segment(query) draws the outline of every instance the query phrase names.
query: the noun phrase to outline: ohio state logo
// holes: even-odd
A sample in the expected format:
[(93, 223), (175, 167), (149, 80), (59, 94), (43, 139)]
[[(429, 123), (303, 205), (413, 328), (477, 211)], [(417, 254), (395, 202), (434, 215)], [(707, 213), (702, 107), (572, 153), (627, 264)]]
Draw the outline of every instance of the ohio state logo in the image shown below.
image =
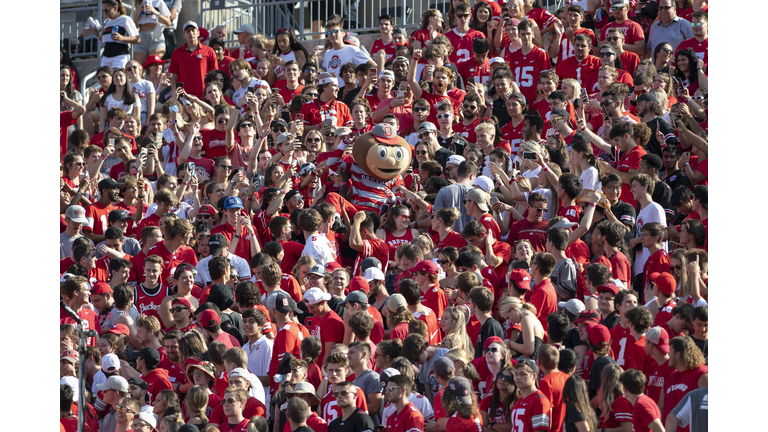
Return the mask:
[(341, 66), (341, 62), (338, 56), (336, 55), (334, 55), (331, 59), (329, 63), (329, 69), (335, 69)]
[(150, 304), (141, 304), (139, 308), (140, 312), (143, 313), (150, 310), (154, 311), (158, 311), (159, 306), (153, 303), (148, 303)]

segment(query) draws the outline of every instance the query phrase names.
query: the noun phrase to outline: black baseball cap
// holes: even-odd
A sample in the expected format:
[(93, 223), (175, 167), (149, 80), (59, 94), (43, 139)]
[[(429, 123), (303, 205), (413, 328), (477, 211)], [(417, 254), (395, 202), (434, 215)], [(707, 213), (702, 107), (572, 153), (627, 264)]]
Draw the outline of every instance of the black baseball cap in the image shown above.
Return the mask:
[(108, 222), (111, 223), (131, 219), (131, 215), (128, 211), (121, 209), (117, 209), (110, 212), (108, 218)]

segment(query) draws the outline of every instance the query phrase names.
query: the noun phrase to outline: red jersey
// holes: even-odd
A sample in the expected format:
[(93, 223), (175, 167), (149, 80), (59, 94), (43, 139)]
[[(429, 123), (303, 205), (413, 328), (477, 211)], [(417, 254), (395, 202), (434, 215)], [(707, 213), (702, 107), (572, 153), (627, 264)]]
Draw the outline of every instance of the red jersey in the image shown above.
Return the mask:
[(669, 367), (669, 363), (667, 359), (665, 362), (660, 365), (655, 362), (648, 372), (647, 377), (646, 393), (654, 402), (658, 404), (665, 385), (666, 378), (675, 370)]
[(68, 148), (68, 128), (76, 123), (78, 119), (73, 119), (72, 111), (60, 111), (60, 159), (63, 160)]
[(672, 318), (672, 312), (673, 308), (677, 306), (676, 300), (672, 299), (660, 307), (656, 315), (654, 322), (654, 326), (665, 324)]
[(634, 338), (631, 334), (628, 326), (624, 328), (620, 323), (609, 330), (611, 337), (611, 350), (615, 355), (614, 359), (618, 365), (622, 367), (625, 371), (627, 368), (626, 364), (628, 356), (628, 348), (635, 342)]
[(558, 63), (556, 68), (556, 72), (560, 79), (560, 82), (567, 78), (572, 78), (577, 80), (582, 86), (588, 76), (593, 72), (599, 69), (600, 65), (599, 58), (591, 55), (588, 55), (584, 60), (578, 61), (575, 56)]
[(408, 327), (408, 323), (403, 322), (394, 327), (391, 331), (390, 336), (390, 340), (400, 339), (403, 340), (408, 336), (409, 332)]
[(300, 112), (304, 115), (304, 125), (321, 125), (326, 118), (332, 119), (335, 126), (342, 127), (348, 122), (352, 121), (351, 113), (347, 105), (340, 101), (333, 99), (327, 102), (322, 102), (319, 98), (314, 101), (303, 105)]
[(424, 293), (422, 293), (421, 299), (421, 303), (432, 310), (436, 315), (438, 324), (439, 322), (440, 324), (443, 313), (448, 306), (448, 300), (445, 294), (445, 291), (436, 284)]
[(479, 407), (480, 411), (487, 413), (489, 421), (490, 422), (499, 424), (503, 424), (508, 422), (505, 415), (504, 403), (498, 403), (495, 412), (491, 412), (491, 409), (493, 396), (494, 395), (490, 394), (481, 400)]
[(552, 404), (540, 390), (536, 390), (530, 395), (524, 398), (520, 397), (515, 403), (512, 408), (511, 417), (511, 423), (515, 425), (515, 432), (533, 432), (539, 430), (550, 431), (550, 411)]
[(201, 130), (200, 132), (203, 138), (203, 146), (202, 151), (205, 155), (205, 157), (211, 159), (228, 155), (228, 151), (225, 142), (226, 131), (219, 131), (215, 129), (210, 130)]
[(421, 97), (427, 101), (431, 107), (430, 112), (427, 118), (427, 121), (437, 125), (438, 123), (436, 116), (438, 106), (447, 101), (454, 109), (453, 115), (459, 118), (459, 108), (461, 105), (460, 101), (450, 95), (442, 96), (426, 92), (423, 91)]
[[(328, 390), (325, 396), (321, 399), (320, 410), (323, 414), (323, 418), (329, 425), (332, 421), (341, 416), (341, 410), (338, 406), (335, 397), (333, 397), (333, 384), (329, 383), (328, 386)], [(361, 388), (357, 387), (357, 395), (356, 406), (367, 414), (367, 405), (365, 393), (363, 392)]]
[(549, 278), (547, 278), (533, 287), (533, 293), (530, 299), (530, 304), (536, 307), (536, 315), (546, 332), (548, 327), (547, 318), (548, 315), (557, 311), (557, 305), (558, 301), (556, 292)]
[(526, 219), (522, 219), (511, 224), (509, 231), (508, 242), (514, 249), (514, 245), (517, 240), (528, 239), (536, 252), (546, 252), (547, 230), (547, 221), (543, 220), (537, 223), (531, 222)]
[(394, 58), (395, 53), (396, 49), (394, 39), (387, 44), (384, 44), (380, 37), (374, 41), (370, 51), (371, 55), (376, 55), (380, 50), (384, 50), (386, 55), (385, 62), (390, 60)]
[(157, 255), (163, 259), (163, 271), (159, 282), (167, 281), (168, 277), (173, 275), (177, 266), (182, 263), (188, 263), (196, 266), (198, 262), (195, 252), (192, 248), (184, 245), (181, 245), (174, 255), (165, 247), (165, 241), (156, 243), (156, 245), (149, 249), (146, 256)]
[[(83, 307), (77, 313), (78, 317), (81, 319), (84, 326), (84, 330), (90, 330), (88, 329), (96, 330), (99, 334), (102, 332), (97, 313), (91, 309)], [(71, 324), (77, 328), (78, 328), (78, 324), (69, 315), (65, 310), (60, 308), (60, 324)], [(89, 337), (87, 343), (90, 346), (96, 346), (96, 337)]]
[(611, 410), (607, 417), (604, 412), (601, 417), (601, 428), (611, 428), (620, 427), (622, 422), (632, 422), (632, 414), (633, 408), (631, 403), (624, 395), (620, 395), (616, 399), (611, 407)]
[(670, 268), (671, 262), (668, 254), (662, 247), (649, 256), (643, 268), (644, 280), (643, 289), (646, 286), (650, 279), (650, 275), (655, 272), (670, 272)]
[(476, 138), (475, 127), (480, 123), (480, 117), (476, 117), (475, 120), (468, 125), (466, 125), (461, 121), (457, 123), (452, 126), (453, 131), (464, 138), (469, 142), (474, 143), (476, 142)]
[(483, 432), (483, 426), (482, 417), (478, 418), (473, 415), (467, 419), (459, 415), (456, 411), (448, 420), (446, 424), (446, 432)]
[[(431, 37), (430, 33), (428, 29), (422, 29), (415, 32), (412, 36), (411, 41), (420, 41), (423, 50), (425, 50), (429, 45), (431, 41)], [(418, 62), (418, 63), (427, 65), (427, 61), (422, 57)], [(442, 33), (436, 32), (435, 36), (442, 36)], [(455, 63), (455, 60), (450, 62)], [(471, 45), (470, 47), (470, 54), (471, 52)]]
[(337, 313), (330, 309), (324, 316), (313, 318), (311, 324), (308, 323), (308, 329), (311, 335), (315, 336), (321, 341), (321, 352), (319, 356), (316, 360), (317, 365), (321, 365), (325, 357), (325, 345), (329, 342), (341, 343), (345, 332), (343, 321)]
[[(502, 263), (492, 269), (495, 281), (500, 281), (505, 279), (507, 266), (511, 259), (512, 255), (512, 247), (507, 243), (503, 242), (500, 238), (496, 238), (496, 240), (492, 245), (492, 253), (502, 260)], [(500, 296), (502, 290), (497, 289), (493, 292), (497, 293), (497, 300)], [(486, 268), (491, 268), (490, 266)]]
[(545, 395), (552, 405), (551, 432), (559, 432), (563, 431), (563, 424), (565, 419), (566, 409), (566, 405), (563, 399), (563, 389), (566, 381), (570, 376), (569, 374), (556, 370), (539, 380), (539, 390)]
[(449, 246), (453, 246), (459, 249), (467, 245), (467, 241), (457, 232), (453, 231), (449, 231), (445, 238), (441, 240), (439, 239), (440, 234), (438, 233), (431, 237), (436, 250), (440, 250), (444, 248)]
[(501, 240), (500, 228), (497, 223), (491, 214), (486, 213), (477, 221), (485, 227), (487, 233), (492, 233), (493, 237), (496, 241)]
[(386, 430), (389, 432), (421, 432), (424, 428), (424, 419), (422, 414), (414, 407), (413, 403), (408, 402), (399, 413), (396, 412), (387, 419), (387, 423)]
[(628, 51), (624, 51), (620, 56), (621, 62), (624, 68), (630, 75), (634, 76), (634, 71), (635, 73), (636, 68), (640, 61), (639, 56), (635, 53)]
[(427, 339), (431, 346), (436, 346), (442, 341), (442, 337), (440, 329), (436, 315), (433, 310), (428, 308), (426, 312), (418, 312), (414, 313), (414, 318), (423, 321), (427, 324), (427, 328), (429, 336)]
[[(602, 90), (600, 89), (598, 81), (599, 75), (599, 69), (588, 75), (586, 80), (584, 83), (584, 87), (588, 92), (589, 94), (598, 93), (602, 94)], [(626, 84), (633, 87), (634, 79), (626, 70), (622, 69), (615, 69), (618, 75), (614, 82), (617, 82)]]
[[(252, 236), (248, 232), (245, 226), (242, 226), (241, 229), (239, 241), (234, 254), (238, 256), (249, 262), (252, 255), (250, 240)], [(234, 238), (236, 227), (227, 222), (216, 226), (211, 229), (211, 234), (219, 233), (225, 235), (230, 245)]]
[(565, 218), (574, 223), (578, 223), (582, 212), (581, 206), (577, 205), (572, 206), (563, 207), (558, 210), (557, 216), (561, 216)]
[(296, 96), (299, 96), (304, 88), (303, 84), (299, 84), (295, 89), (288, 89), (287, 85), (283, 86), (279, 91), (279, 93), (283, 98), (286, 104), (290, 104), (291, 100)]
[(645, 34), (640, 24), (628, 18), (624, 22), (619, 24), (615, 21), (611, 21), (607, 25), (603, 26), (600, 35), (600, 41), (604, 41), (609, 29), (614, 28), (620, 28), (623, 32), (625, 36), (624, 45), (633, 45), (636, 41), (645, 40)]
[(546, 51), (538, 47), (534, 46), (528, 54), (523, 54), (523, 49), (512, 52), (509, 56), (509, 66), (515, 77), (515, 82), (519, 85), (520, 91), (530, 103), (536, 99), (536, 90), (539, 74), (544, 71), (552, 68), (549, 56)]
[(486, 86), (490, 78), (490, 62), (487, 57), (482, 65), (476, 60), (474, 56), (470, 56), (469, 58), (459, 60), (456, 66), (459, 75), (466, 79), (470, 77), (474, 78), (474, 82), (480, 82)]
[[(249, 419), (256, 415), (265, 416), (266, 412), (265, 405), (257, 399), (253, 397), (249, 397), (246, 402), (242, 415), (246, 418), (245, 423), (245, 427), (242, 429), (229, 429), (227, 419), (223, 411), (223, 405), (219, 404), (214, 408), (209, 420), (210, 423), (217, 423), (220, 430), (225, 431), (221, 426), (226, 426), (228, 430), (246, 431)], [(241, 422), (238, 427), (244, 424)]]
[(147, 393), (149, 397), (149, 404), (151, 404), (159, 392), (168, 389), (172, 389), (169, 379), (169, 375), (167, 370), (161, 368), (157, 368), (140, 377), (148, 384)]
[(388, 268), (390, 251), (386, 242), (376, 238), (363, 240), (363, 251), (358, 251), (354, 266), (353, 276), (361, 276), (360, 267), (363, 260), (368, 257), (373, 257), (378, 259), (382, 264), (382, 271), (386, 274)]
[(627, 351), (626, 361), (624, 369), (637, 369), (644, 373), (648, 373), (649, 371), (656, 363), (652, 356), (647, 354), (645, 348), (646, 341), (644, 336), (643, 336), (628, 347)]
[(172, 295), (170, 288), (164, 287), (161, 279), (158, 292), (153, 295), (148, 294), (142, 283), (136, 285), (135, 290), (134, 303), (139, 313), (145, 315), (154, 316), (162, 322), (158, 311), (163, 299), (168, 296)]
[(402, 244), (410, 244), (413, 239), (413, 234), (411, 229), (407, 229), (402, 237), (395, 237), (393, 233), (389, 231), (385, 230), (385, 242), (389, 250), (388, 261), (395, 261), (397, 247), (398, 247)]
[(290, 218), (290, 214), (278, 213), (269, 217), (265, 209), (256, 213), (253, 218), (252, 223), (260, 245), (262, 248), (267, 243), (274, 240), (274, 238), (269, 229), (269, 222), (271, 221), (272, 217), (279, 216)]
[(284, 256), (280, 264), (283, 274), (291, 275), (294, 267), (302, 255), (304, 247), (302, 244), (294, 241), (279, 241), (279, 242), (283, 248)]
[(269, 377), (273, 376), (276, 372), (278, 366), (286, 353), (290, 353), (295, 357), (300, 358), (300, 349), (301, 343), (305, 337), (310, 336), (304, 333), (297, 323), (293, 322), (287, 322), (277, 333), (273, 347), (273, 354), (269, 369)]
[[(630, 170), (639, 170), (639, 163), (642, 157), (647, 153), (645, 149), (639, 145), (632, 148), (629, 152), (623, 153), (621, 155), (618, 166), (616, 168), (618, 171), (626, 173)], [(633, 207), (637, 207), (637, 203), (632, 196), (629, 185), (623, 182), (620, 198), (623, 201), (629, 204)]]
[(521, 141), (522, 135), (522, 130), (524, 125), (524, 121), (520, 121), (516, 126), (513, 119), (510, 122), (501, 127), (501, 138), (508, 141), (510, 145), (510, 156), (513, 158), (518, 155), (519, 149), (519, 145)]
[(85, 207), (85, 216), (88, 222), (82, 225), (83, 232), (91, 232), (97, 235), (103, 235), (109, 226), (108, 223), (108, 216), (111, 211), (118, 209), (119, 208), (111, 204), (107, 207), (100, 202), (94, 202), (93, 204)]
[[(328, 423), (322, 418), (318, 416), (316, 412), (310, 410), (310, 416), (306, 420), (307, 426), (315, 432), (328, 432)], [(291, 432), (290, 422), (286, 421), (283, 432)]]
[(708, 37), (701, 42), (699, 42), (695, 37), (690, 39), (685, 40), (679, 43), (675, 51), (673, 58), (675, 58), (680, 50), (689, 48), (693, 50), (696, 54), (698, 59), (700, 59), (704, 62), (705, 66), (708, 64)]
[[(564, 33), (561, 37), (560, 48), (558, 56), (558, 62), (563, 61), (574, 56), (574, 50), (573, 46), (567, 36)], [(591, 29), (581, 27), (575, 31), (573, 35), (586, 34), (591, 40), (591, 46), (597, 46), (595, 34)]]
[(250, 423), (250, 417), (246, 418), (234, 427), (230, 427), (225, 417), (221, 419), (225, 422), (223, 424), (219, 424), (218, 428), (220, 432), (246, 432)]
[(434, 421), (437, 421), (438, 419), (445, 418), (446, 416), (442, 406), (442, 396), (445, 388), (441, 388), (440, 391), (435, 394), (433, 403), (434, 415)]
[(472, 45), (475, 38), (486, 36), (481, 32), (470, 28), (467, 33), (463, 35), (458, 32), (456, 28), (454, 28), (444, 35), (450, 40), (453, 50), (449, 56), (449, 60), (451, 63), (458, 64), (459, 60), (468, 59), (473, 56)]
[(532, 8), (524, 17), (535, 21), (537, 25), (538, 25), (542, 32), (551, 25), (553, 25), (557, 18), (545, 9), (541, 8)]
[(621, 280), (627, 287), (629, 290), (629, 283), (632, 277), (632, 272), (631, 267), (627, 258), (622, 252), (617, 250), (615, 254), (609, 258), (611, 265), (611, 269), (613, 278)]
[(632, 414), (633, 432), (650, 432), (651, 430), (648, 425), (657, 419), (662, 420), (660, 410), (656, 403), (649, 397), (643, 394), (641, 394), (635, 402), (633, 407)]

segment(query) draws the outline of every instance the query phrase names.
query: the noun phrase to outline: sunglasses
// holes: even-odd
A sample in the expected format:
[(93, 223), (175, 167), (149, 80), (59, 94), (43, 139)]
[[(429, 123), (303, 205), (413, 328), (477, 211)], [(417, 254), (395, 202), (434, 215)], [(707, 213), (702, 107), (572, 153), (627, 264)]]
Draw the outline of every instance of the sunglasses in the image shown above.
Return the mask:
[(198, 215), (198, 219), (211, 219), (213, 218), (212, 215), (207, 214), (205, 215)]
[(85, 164), (85, 163), (81, 161), (82, 162), (73, 162), (71, 163), (79, 166), (84, 166)]
[(421, 139), (425, 139), (429, 137), (430, 132), (424, 132), (420, 134), (417, 136)]
[[(346, 396), (350, 394), (353, 394), (353, 392), (345, 390), (342, 390), (338, 392), (333, 392), (333, 397), (337, 398), (340, 396)], [(356, 392), (355, 393), (356, 395)]]
[(556, 117), (554, 118), (550, 118), (549, 122), (551, 126), (552, 125), (556, 124), (557, 122), (566, 117)]
[(514, 378), (511, 376), (506, 375), (502, 373), (499, 373), (497, 376), (497, 380), (502, 380), (509, 383), (513, 383), (514, 382)]
[(604, 101), (600, 102), (601, 106), (607, 107), (607, 106), (616, 101), (609, 100)]
[(672, 9), (672, 6), (658, 6), (658, 9), (663, 10), (668, 10)]
[(171, 312), (175, 313), (179, 313), (184, 310), (185, 310), (189, 309), (185, 307), (176, 307), (171, 309)]
[(133, 414), (133, 415), (137, 415), (136, 413), (129, 408), (121, 405), (116, 405), (115, 410), (123, 413), (127, 413), (129, 412)]
[(538, 207), (531, 207), (536, 210), (537, 214), (538, 213), (546, 212), (548, 209), (546, 208)]
[(445, 265), (449, 263), (451, 261), (447, 260), (438, 260), (439, 263), (443, 265)]
[(219, 165), (217, 166), (225, 170), (232, 170), (233, 167), (231, 166)]
[(463, 104), (463, 108), (467, 109), (474, 110), (478, 108), (477, 106), (467, 105), (468, 104)]
[(452, 114), (451, 114), (445, 113), (447, 114), (437, 114), (436, 117), (438, 119), (448, 119), (452, 117)]
[(669, 267), (673, 270), (681, 270), (682, 268), (681, 264), (676, 266), (671, 266)]
[(663, 51), (668, 54), (672, 54), (673, 52), (673, 50), (669, 48), (662, 48), (662, 52)]
[(411, 216), (406, 214), (402, 214), (404, 215), (400, 215), (397, 217), (401, 217), (405, 219), (410, 220), (411, 218)]
[(499, 351), (500, 350), (496, 347), (489, 347), (484, 349), (484, 353), (495, 353)]
[(600, 52), (599, 55), (599, 57), (607, 57), (614, 56), (615, 54), (611, 52)]
[(693, 28), (697, 27), (701, 27), (705, 24), (702, 22), (699, 22), (695, 23), (691, 23), (691, 27)]
[(105, 74), (101, 75), (100, 76), (99, 74), (98, 79), (104, 79), (109, 78), (109, 75)]
[(424, 107), (414, 107), (413, 106), (412, 111), (417, 112), (421, 112), (428, 111), (428, 108)]
[(135, 66), (131, 67), (126, 67), (125, 70), (127, 71), (131, 71), (139, 69)]
[(305, 68), (304, 73), (317, 73), (317, 70), (315, 69), (306, 69)]
[(617, 41), (621, 39), (620, 37), (616, 36), (614, 37), (606, 37), (606, 41), (610, 41), (609, 42), (613, 41)]
[(217, 122), (219, 124), (224, 124), (228, 123), (229, 119), (230, 118), (223, 119), (225, 118), (220, 118), (222, 119), (218, 119)]
[(423, 156), (428, 154), (428, 152), (424, 150), (420, 151), (415, 151), (416, 156), (417, 155), (421, 155)]
[(240, 129), (248, 128), (252, 128), (254, 126), (250, 123), (244, 123), (240, 125)]
[(231, 398), (227, 398), (229, 399), (223, 399), (219, 402), (224, 406), (228, 405), (236, 403), (234, 402), (239, 402), (239, 399)]
[(195, 141), (202, 141), (203, 137), (201, 136), (196, 136), (192, 139)]
[(312, 97), (312, 98), (316, 98), (320, 95), (317, 93), (306, 93), (306, 95), (308, 95)]
[(275, 127), (271, 128), (273, 132), (281, 132), (281, 133), (286, 131), (287, 130), (283, 127)]
[(456, 14), (457, 17), (463, 19), (465, 19), (469, 17), (471, 15), (469, 14)]
[(641, 94), (645, 94), (648, 93), (648, 90), (636, 90), (632, 93), (637, 95)]
[(331, 31), (329, 31), (325, 34), (329, 37), (333, 35), (337, 34), (341, 31), (339, 29), (335, 29)]

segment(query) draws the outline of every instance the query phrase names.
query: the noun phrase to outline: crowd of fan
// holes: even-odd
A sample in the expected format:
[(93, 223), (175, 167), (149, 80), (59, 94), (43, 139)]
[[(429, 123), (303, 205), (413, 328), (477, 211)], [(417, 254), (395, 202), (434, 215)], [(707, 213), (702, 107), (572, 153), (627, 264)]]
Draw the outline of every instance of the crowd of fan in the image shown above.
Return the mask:
[[(379, 16), (379, 38), (368, 48), (333, 15), (324, 23), (327, 39), (309, 51), (289, 28), (267, 39), (247, 23), (234, 31), (240, 46), (228, 46), (226, 25), (207, 30), (192, 21), (183, 24), (183, 44), (170, 37), (182, 3), (177, 0), (138, 0), (131, 18), (120, 0), (102, 0), (104, 25), (83, 35), (103, 48), (96, 85), (80, 92), (69, 46), (62, 47), (60, 129), (60, 296), (79, 321), (62, 308), (60, 324), (61, 431), (77, 431), (78, 400), (85, 400), (85, 431), (244, 431), (299, 432), (350, 431), (607, 432), (707, 431), (708, 285), (707, 3), (700, 0), (572, 0), (552, 15), (535, 0), (485, 1), (452, 0), (445, 20), (440, 10), (428, 9), (414, 32), (395, 28), (392, 16)], [(411, 153), (407, 170), (390, 181), (377, 180), (360, 169), (378, 155), (353, 151), (357, 139), (365, 134)], [(96, 330), (97, 337), (82, 336), (77, 329)]]

